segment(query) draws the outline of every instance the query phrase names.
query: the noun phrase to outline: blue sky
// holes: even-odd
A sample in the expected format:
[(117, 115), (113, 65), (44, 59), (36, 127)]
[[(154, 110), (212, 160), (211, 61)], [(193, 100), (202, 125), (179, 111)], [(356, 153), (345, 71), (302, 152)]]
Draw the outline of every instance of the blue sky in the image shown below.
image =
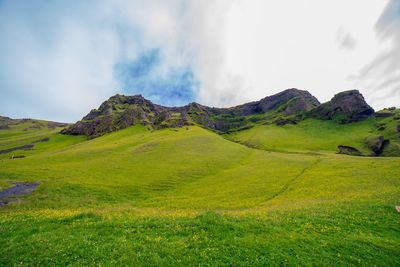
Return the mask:
[(165, 1), (159, 0), (133, 1), (123, 0), (45, 1), (0, 0), (0, 114), (16, 118), (29, 117), (71, 122), (79, 119), (106, 99), (117, 93), (130, 95), (141, 94), (156, 103), (171, 106), (182, 105), (194, 101), (213, 106), (229, 106), (255, 100), (292, 87), (308, 90), (322, 101), (326, 101), (339, 91), (358, 88), (375, 109), (400, 104), (400, 2), (393, 0), (341, 0), (331, 1), (309, 0), (289, 0), (273, 1), (253, 0), (217, 1), (173, 0)]
[(189, 66), (176, 68), (170, 67), (165, 75), (158, 73), (157, 68), (162, 62), (162, 57), (159, 49), (151, 50), (140, 53), (134, 60), (124, 60), (115, 64), (114, 69), (114, 76), (122, 85), (121, 89), (124, 94), (132, 95), (139, 92), (146, 98), (150, 99), (155, 102), (168, 106), (181, 106), (186, 104), (195, 100), (199, 85), (199, 80), (198, 82)]

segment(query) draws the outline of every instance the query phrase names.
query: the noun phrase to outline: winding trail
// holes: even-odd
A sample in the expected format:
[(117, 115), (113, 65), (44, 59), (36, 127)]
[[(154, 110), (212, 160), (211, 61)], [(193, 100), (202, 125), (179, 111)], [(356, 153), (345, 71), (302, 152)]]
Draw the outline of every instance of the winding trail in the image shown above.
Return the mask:
[(277, 192), (270, 197), (271, 198), (266, 199), (266, 202), (270, 201), (278, 197), (286, 192), (290, 186), (291, 185), (298, 180), (303, 176), (305, 172), (309, 170), (321, 162), (322, 160), (321, 158), (317, 158), (316, 161), (311, 164), (303, 169), (300, 173), (288, 181), (282, 188), (282, 189)]

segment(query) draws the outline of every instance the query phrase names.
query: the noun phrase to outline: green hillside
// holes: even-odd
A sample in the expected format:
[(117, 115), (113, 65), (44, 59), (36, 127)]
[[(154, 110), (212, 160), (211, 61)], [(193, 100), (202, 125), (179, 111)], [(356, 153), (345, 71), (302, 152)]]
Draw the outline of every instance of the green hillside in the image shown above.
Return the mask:
[[(43, 151), (48, 151), (60, 149), (81, 141), (86, 140), (86, 138), (82, 136), (69, 137), (58, 134), (67, 124), (47, 121), (30, 119), (14, 120), (9, 119), (5, 121), (0, 115), (0, 159), (7, 159), (14, 156), (27, 156), (37, 154)], [(14, 149), (25, 145), (32, 145), (32, 148), (18, 149)], [(11, 149), (13, 151), (6, 153), (4, 153)]]
[(347, 124), (340, 124), (333, 120), (328, 120), (308, 119), (301, 121), (297, 124), (288, 124), (281, 126), (272, 123), (260, 124), (255, 124), (253, 128), (233, 132), (225, 135), (226, 139), (242, 143), (248, 146), (271, 151), (295, 152), (338, 153), (338, 145), (344, 145), (354, 147), (361, 151), (366, 156), (373, 154), (367, 142), (368, 138), (381, 136), (390, 140), (390, 143), (385, 147), (382, 156), (400, 156), (400, 133), (397, 129), (397, 125), (400, 125), (400, 119), (396, 116), (391, 116), (386, 118), (374, 117), (360, 121)]
[[(0, 155), (0, 185), (4, 188), (11, 186), (8, 181), (31, 181), (40, 183), (38, 189), (30, 195), (17, 197), (13, 202), (0, 208), (0, 241), (2, 245), (0, 265), (21, 265), (25, 266), (68, 265), (80, 266), (97, 265), (169, 265), (173, 266), (206, 265), (264, 266), (273, 265), (400, 265), (400, 220), (394, 206), (400, 205), (400, 159), (395, 157), (353, 157), (334, 153), (338, 142), (356, 146), (366, 152), (360, 136), (375, 133), (369, 120), (338, 126), (329, 121), (307, 120), (299, 124), (280, 126), (262, 125), (243, 131), (223, 136), (197, 126), (154, 130), (149, 126), (134, 126), (90, 140), (84, 137), (57, 134), (58, 130), (44, 127), (24, 131), (26, 125), (18, 123), (0, 131), (0, 149), (23, 145), (48, 137), (49, 141), (37, 142), (31, 150), (19, 150)], [(284, 153), (271, 151), (299, 151), (303, 153)], [(10, 159), (12, 155), (23, 155), (27, 157)], [(226, 138), (244, 143), (249, 146), (230, 141)]]

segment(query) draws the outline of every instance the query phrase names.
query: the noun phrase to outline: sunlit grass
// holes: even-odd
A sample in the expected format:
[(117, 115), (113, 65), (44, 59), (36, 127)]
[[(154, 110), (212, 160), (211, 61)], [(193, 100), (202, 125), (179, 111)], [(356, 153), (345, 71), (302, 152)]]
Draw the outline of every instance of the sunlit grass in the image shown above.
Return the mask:
[[(325, 152), (320, 155), (272, 152), (249, 148), (198, 127), (159, 130), (155, 131), (143, 126), (135, 126), (91, 140), (80, 137), (60, 135), (51, 131), (46, 132), (51, 140), (39, 144), (22, 159), (11, 159), (5, 155), (0, 161), (0, 186), (6, 186), (8, 181), (40, 181), (40, 186), (33, 194), (19, 198), (17, 202), (0, 208), (0, 241), (4, 248), (0, 256), (0, 265), (183, 265), (368, 265), (398, 265), (400, 257), (400, 222), (394, 206), (400, 204), (400, 179), (399, 158), (375, 158), (342, 156), (333, 153), (330, 138), (315, 138)], [(265, 146), (273, 146), (271, 150), (284, 150), (279, 146), (287, 146), (287, 150), (310, 151), (309, 143), (299, 147), (283, 142), (278, 144), (268, 142), (261, 133), (259, 138)], [(250, 136), (250, 131), (236, 134), (235, 138)], [(369, 123), (359, 128), (368, 131)], [(274, 134), (284, 137), (279, 128)], [(329, 123), (325, 131), (334, 131)], [(349, 136), (354, 134), (355, 129), (348, 129)], [(6, 142), (5, 132), (2, 141)]]

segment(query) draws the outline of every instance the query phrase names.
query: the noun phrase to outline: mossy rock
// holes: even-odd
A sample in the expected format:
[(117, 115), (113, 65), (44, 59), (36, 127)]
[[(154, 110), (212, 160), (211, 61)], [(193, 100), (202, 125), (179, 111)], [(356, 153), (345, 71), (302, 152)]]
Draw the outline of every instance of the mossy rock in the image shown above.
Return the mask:
[(365, 141), (368, 148), (375, 154), (372, 154), (378, 156), (381, 155), (385, 147), (389, 142), (389, 140), (385, 140), (384, 136), (368, 136)]
[(357, 149), (353, 147), (349, 146), (339, 145), (338, 148), (339, 151), (338, 154), (342, 154), (356, 156), (362, 156), (362, 153)]

